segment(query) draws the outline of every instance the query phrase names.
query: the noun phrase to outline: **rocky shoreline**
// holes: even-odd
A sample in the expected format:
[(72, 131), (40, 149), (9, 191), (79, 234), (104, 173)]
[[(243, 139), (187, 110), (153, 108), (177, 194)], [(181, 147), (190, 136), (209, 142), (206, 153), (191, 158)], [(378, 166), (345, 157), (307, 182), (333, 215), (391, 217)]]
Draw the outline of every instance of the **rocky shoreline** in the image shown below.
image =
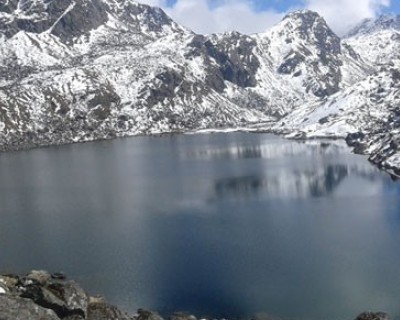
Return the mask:
[(24, 151), (39, 148), (44, 148), (56, 146), (60, 146), (78, 143), (87, 143), (125, 138), (131, 138), (143, 136), (155, 136), (180, 134), (227, 133), (231, 132), (266, 133), (300, 141), (315, 140), (340, 140), (345, 141), (355, 154), (365, 155), (368, 156), (368, 161), (377, 167), (390, 175), (393, 180), (400, 180), (400, 137), (396, 134), (388, 133), (384, 131), (375, 133), (368, 133), (358, 132), (348, 134), (345, 138), (341, 136), (330, 136), (308, 137), (304, 133), (298, 132), (282, 131), (273, 129), (271, 125), (267, 127), (259, 126), (253, 124), (253, 126), (233, 128), (212, 128), (197, 130), (182, 130), (161, 132), (150, 134), (106, 135), (101, 137), (86, 139), (78, 141), (70, 140), (51, 141), (43, 142), (44, 141), (28, 142), (22, 141), (15, 144), (2, 144), (0, 139), (0, 152), (13, 152)]
[[(77, 282), (70, 280), (62, 273), (55, 273), (51, 274), (45, 271), (40, 271), (34, 270), (25, 275), (5, 274), (0, 276), (0, 320), (7, 320), (121, 320), (165, 320), (156, 312), (142, 309), (138, 309), (136, 313), (131, 315), (108, 303), (101, 296), (90, 296)], [(383, 312), (363, 312), (354, 319), (357, 320), (390, 320), (389, 315)], [(166, 318), (169, 320), (196, 320), (196, 316), (185, 313), (177, 312)], [(257, 318), (257, 320), (271, 320), (266, 316), (261, 319)]]

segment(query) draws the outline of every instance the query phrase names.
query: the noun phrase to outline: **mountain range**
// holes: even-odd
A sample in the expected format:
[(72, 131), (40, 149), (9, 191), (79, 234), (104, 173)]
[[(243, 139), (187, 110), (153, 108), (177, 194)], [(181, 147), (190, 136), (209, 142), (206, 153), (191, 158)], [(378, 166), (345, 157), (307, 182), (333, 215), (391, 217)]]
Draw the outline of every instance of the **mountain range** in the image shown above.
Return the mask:
[(48, 145), (88, 141), (134, 135), (230, 128), (273, 132), (300, 139), (323, 138), (342, 138), (359, 153), (369, 154), (372, 162), (395, 175), (400, 175), (400, 16), (386, 15), (363, 21), (342, 38), (336, 35), (318, 13), (306, 10), (293, 12), (284, 17), (280, 23), (264, 33), (247, 35), (236, 32), (207, 35), (197, 34), (176, 23), (160, 9), (138, 3), (132, 0), (5, 0), (0, 3), (0, 150), (15, 150)]

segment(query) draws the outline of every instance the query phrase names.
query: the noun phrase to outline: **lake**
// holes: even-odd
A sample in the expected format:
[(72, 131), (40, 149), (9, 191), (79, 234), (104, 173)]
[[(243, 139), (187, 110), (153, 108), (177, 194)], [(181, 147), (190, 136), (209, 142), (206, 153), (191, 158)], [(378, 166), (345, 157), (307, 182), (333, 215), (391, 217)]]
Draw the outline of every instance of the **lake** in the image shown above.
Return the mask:
[(235, 133), (168, 135), (157, 137), (139, 137), (47, 148), (0, 154), (0, 272), (24, 273), (34, 268), (64, 272), (81, 283), (90, 293), (103, 295), (110, 301), (133, 313), (139, 307), (157, 310), (164, 314), (182, 310), (201, 316), (228, 317), (233, 318), (268, 315), (281, 319), (318, 320), (351, 320), (362, 311), (387, 311), (396, 319), (400, 317), (400, 184), (392, 181), (388, 175), (369, 164), (366, 157), (352, 154), (342, 143), (313, 141), (305, 143), (287, 140), (267, 134)]

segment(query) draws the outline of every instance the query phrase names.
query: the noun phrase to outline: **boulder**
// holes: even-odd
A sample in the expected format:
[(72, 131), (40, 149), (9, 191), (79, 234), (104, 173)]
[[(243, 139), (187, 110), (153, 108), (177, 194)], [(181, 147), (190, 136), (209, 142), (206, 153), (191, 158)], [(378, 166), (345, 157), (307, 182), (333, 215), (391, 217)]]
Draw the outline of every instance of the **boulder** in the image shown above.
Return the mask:
[(54, 310), (59, 317), (62, 318), (74, 315), (85, 317), (88, 304), (88, 297), (83, 289), (74, 281), (60, 281), (52, 279), (49, 275), (48, 281), (44, 283), (40, 283), (37, 281), (30, 278), (25, 279), (24, 284), (21, 288), (21, 297), (30, 299), (40, 306)]
[(197, 320), (197, 319), (194, 315), (188, 314), (184, 312), (174, 312), (169, 318), (169, 320)]
[(31, 272), (27, 274), (26, 279), (32, 280), (42, 285), (46, 284), (50, 279), (51, 277), (49, 273), (45, 271), (39, 270), (32, 270)]
[(5, 294), (0, 294), (0, 320), (42, 320), (44, 319), (49, 320), (60, 320), (53, 310), (44, 308), (35, 304), (32, 300)]
[(388, 314), (383, 312), (364, 312), (360, 314), (359, 314), (355, 320), (390, 320), (390, 318)]
[[(104, 298), (100, 296), (89, 297), (79, 284), (74, 281), (66, 280), (66, 276), (62, 273), (55, 273), (51, 274), (45, 271), (34, 270), (30, 272), (25, 276), (7, 275), (0, 275), (0, 320), (100, 320), (135, 320), (135, 317), (131, 317), (114, 306), (107, 304)], [(162, 320), (162, 318), (154, 313), (141, 311), (142, 320)]]
[(143, 309), (139, 309), (137, 310), (137, 314), (135, 317), (136, 320), (163, 320), (163, 319), (158, 313), (148, 310)]
[(114, 306), (108, 304), (104, 302), (93, 302), (89, 303), (87, 315), (87, 320), (108, 320), (112, 319), (119, 320), (131, 320), (135, 319), (131, 317)]

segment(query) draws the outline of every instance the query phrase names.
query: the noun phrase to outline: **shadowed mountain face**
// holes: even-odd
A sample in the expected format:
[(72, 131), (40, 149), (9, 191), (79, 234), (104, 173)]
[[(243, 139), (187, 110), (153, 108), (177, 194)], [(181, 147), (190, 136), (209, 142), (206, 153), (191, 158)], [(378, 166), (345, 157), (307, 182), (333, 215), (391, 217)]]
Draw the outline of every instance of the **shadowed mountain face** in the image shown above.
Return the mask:
[[(390, 76), (398, 67), (397, 60), (383, 58), (398, 55), (395, 26), (398, 19), (381, 18), (382, 22), (366, 22), (344, 44), (316, 12), (300, 11), (289, 14), (277, 25), (266, 33), (249, 36), (234, 32), (209, 36), (197, 35), (174, 22), (160, 9), (137, 3), (132, 0), (35, 0), (12, 0), (0, 3), (0, 145), (3, 150), (27, 148), (37, 146), (104, 139), (120, 136), (213, 128), (246, 126), (263, 123), (270, 130), (306, 137), (312, 136), (345, 137), (350, 133), (359, 132), (370, 133), (389, 128), (390, 124), (383, 126), (380, 119), (393, 119), (393, 109), (390, 103), (398, 94), (398, 86)], [(364, 52), (377, 52), (369, 41), (357, 41), (362, 33), (373, 37), (371, 23), (393, 33), (386, 42), (385, 53), (375, 59), (366, 56)], [(369, 99), (369, 91), (373, 92), (377, 88), (379, 96)], [(378, 58), (383, 61), (378, 68), (375, 62)]]
[(66, 42), (83, 35), (88, 35), (90, 31), (94, 30), (105, 24), (109, 19), (109, 14), (117, 14), (120, 22), (133, 25), (139, 26), (138, 20), (141, 18), (142, 26), (149, 31), (156, 32), (162, 32), (163, 27), (167, 25), (172, 26), (173, 22), (162, 10), (144, 5), (139, 5), (131, 1), (115, 0), (117, 1), (95, 0), (84, 0), (80, 1), (70, 0), (11, 0), (4, 4), (0, 4), (0, 11), (7, 14), (2, 20), (7, 23), (1, 25), (1, 30), (8, 38), (20, 31), (35, 33), (47, 32), (57, 37)]
[(71, 0), (55, 1), (45, 1), (47, 0), (36, 1), (26, 0), (22, 1), (12, 0), (0, 7), (0, 10), (9, 14), (4, 20), (8, 22), (4, 25), (1, 25), (1, 30), (8, 39), (20, 31), (36, 33), (41, 33), (46, 31), (64, 40), (87, 33), (91, 30), (98, 27), (107, 21), (106, 9), (104, 5), (101, 1), (76, 1)]

